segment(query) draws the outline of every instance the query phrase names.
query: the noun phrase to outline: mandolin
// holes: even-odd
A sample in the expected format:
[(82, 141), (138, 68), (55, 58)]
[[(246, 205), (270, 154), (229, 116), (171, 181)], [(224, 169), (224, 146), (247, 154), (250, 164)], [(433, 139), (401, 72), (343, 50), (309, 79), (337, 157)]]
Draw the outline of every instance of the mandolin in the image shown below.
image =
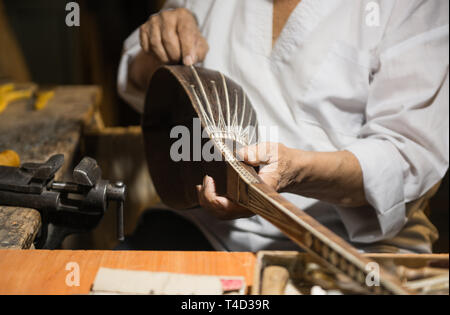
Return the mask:
[[(372, 261), (364, 257), (353, 247), (317, 221), (291, 203), (260, 179), (255, 169), (241, 162), (237, 156), (236, 151), (239, 147), (257, 143), (258, 139), (258, 123), (256, 113), (241, 86), (219, 72), (201, 68), (181, 66), (164, 66), (155, 71), (148, 88), (142, 125), (149, 170), (156, 189), (162, 201), (170, 207), (181, 210), (198, 207), (198, 200), (195, 186), (202, 182), (203, 176), (208, 175), (215, 179), (217, 192), (266, 219), (278, 228), (287, 236), (333, 271), (343, 273), (367, 292), (373, 294), (409, 294), (397, 277), (380, 267), (380, 286), (368, 286), (365, 279), (370, 275)], [(191, 136), (184, 139), (185, 149), (181, 155), (180, 134), (184, 133)], [(216, 153), (214, 159), (204, 159), (204, 151)]]

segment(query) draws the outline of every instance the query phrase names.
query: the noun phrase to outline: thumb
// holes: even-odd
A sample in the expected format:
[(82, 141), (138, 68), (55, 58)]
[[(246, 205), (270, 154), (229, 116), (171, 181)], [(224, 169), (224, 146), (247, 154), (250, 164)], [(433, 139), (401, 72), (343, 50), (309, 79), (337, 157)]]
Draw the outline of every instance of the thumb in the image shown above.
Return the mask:
[(271, 163), (270, 145), (267, 143), (258, 144), (245, 147), (238, 150), (238, 156), (247, 164), (254, 166), (266, 165)]

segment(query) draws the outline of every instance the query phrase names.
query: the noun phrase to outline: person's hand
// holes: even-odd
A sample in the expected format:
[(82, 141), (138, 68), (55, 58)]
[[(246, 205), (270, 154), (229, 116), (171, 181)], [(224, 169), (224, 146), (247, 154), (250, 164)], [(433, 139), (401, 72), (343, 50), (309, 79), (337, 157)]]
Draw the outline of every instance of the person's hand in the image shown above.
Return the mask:
[[(278, 192), (288, 192), (349, 208), (365, 207), (369, 204), (365, 195), (362, 169), (356, 156), (347, 150), (332, 152), (318, 152), (293, 149), (277, 143), (264, 143), (242, 148), (238, 154), (245, 163), (255, 167), (260, 166), (258, 176), (268, 185)], [(242, 207), (238, 206), (226, 198), (216, 195), (212, 178), (207, 178), (202, 186), (198, 186), (199, 199), (202, 206), (220, 218), (236, 218), (250, 216), (249, 211)]]
[(203, 185), (199, 185), (195, 188), (197, 188), (199, 203), (203, 208), (211, 213), (220, 220), (231, 220), (243, 218), (247, 218), (256, 215), (249, 210), (235, 203), (226, 197), (218, 196), (216, 193), (216, 191), (214, 179), (206, 175), (203, 181)]
[(144, 52), (156, 58), (160, 64), (175, 64), (182, 63), (189, 66), (199, 62), (203, 61), (209, 49), (207, 42), (200, 32), (195, 18), (189, 10), (182, 8), (165, 10), (150, 17), (149, 20), (140, 27), (140, 41)]
[[(238, 154), (245, 163), (254, 166), (260, 166), (259, 175), (264, 182), (278, 191), (288, 191), (291, 185), (295, 183), (299, 173), (298, 164), (301, 151), (291, 149), (281, 144), (275, 143), (263, 143), (261, 144), (252, 146), (241, 149)], [(227, 198), (217, 195), (216, 193), (214, 180), (210, 177), (206, 175), (202, 185), (197, 186), (198, 196), (200, 205), (205, 209), (209, 211), (219, 219), (224, 220), (229, 220), (250, 217), (254, 215), (250, 210), (238, 205)]]
[(298, 181), (299, 175), (302, 169), (303, 162), (308, 158), (308, 152), (306, 152), (289, 148), (282, 144), (278, 143), (262, 143), (242, 148), (238, 153), (243, 162), (254, 167), (260, 167), (258, 174), (262, 181), (274, 189), (279, 192), (287, 192)]

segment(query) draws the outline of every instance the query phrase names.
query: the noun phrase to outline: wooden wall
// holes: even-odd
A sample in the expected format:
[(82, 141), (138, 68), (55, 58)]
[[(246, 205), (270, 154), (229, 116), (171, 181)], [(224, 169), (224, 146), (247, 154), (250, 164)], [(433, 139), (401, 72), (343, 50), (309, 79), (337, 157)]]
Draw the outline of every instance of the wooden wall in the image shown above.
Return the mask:
[[(103, 87), (103, 101), (100, 107), (103, 118), (107, 126), (139, 124), (139, 116), (117, 96), (116, 81), (118, 66), (122, 51), (122, 46), (125, 39), (152, 14), (160, 7), (161, 1), (150, 0), (142, 1), (108, 0), (78, 0), (81, 10), (81, 26), (69, 28), (65, 24), (65, 5), (68, 1), (54, 0), (1, 0), (4, 4), (5, 13), (9, 18), (10, 24), (15, 34), (20, 47), (27, 62), (32, 80), (42, 85), (71, 84), (95, 84)], [(8, 56), (7, 58), (0, 58), (6, 66), (11, 66), (13, 58)], [(20, 58), (20, 49), (8, 53), (14, 57)], [(0, 34), (4, 28), (2, 24), (4, 19), (0, 17)], [(0, 52), (11, 45), (2, 45), (0, 47)]]
[(0, 79), (9, 79), (20, 82), (28, 82), (30, 79), (30, 75), (24, 58), (21, 50), (17, 42), (13, 31), (9, 24), (2, 0), (0, 0)]

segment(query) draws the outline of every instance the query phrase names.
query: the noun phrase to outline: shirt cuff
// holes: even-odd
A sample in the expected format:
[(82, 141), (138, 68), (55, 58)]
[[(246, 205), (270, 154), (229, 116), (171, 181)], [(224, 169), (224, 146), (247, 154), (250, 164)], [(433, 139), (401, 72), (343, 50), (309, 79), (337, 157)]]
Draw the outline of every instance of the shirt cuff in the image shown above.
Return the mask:
[[(130, 82), (129, 75), (129, 68), (131, 63), (136, 56), (140, 53), (141, 49), (138, 39), (136, 44), (135, 36), (138, 38), (138, 33), (135, 32), (125, 43), (124, 48), (124, 52), (120, 62), (118, 74), (117, 83), (119, 95), (137, 111), (142, 114), (144, 107), (145, 93), (139, 90)], [(134, 39), (135, 43), (131, 43)]]
[(357, 141), (345, 149), (355, 155), (358, 160), (362, 170), (366, 198), (371, 207), (367, 207), (359, 209), (338, 207), (337, 210), (343, 222), (346, 227), (351, 241), (355, 242), (368, 243), (391, 238), (394, 236), (402, 229), (406, 222), (406, 211), (404, 193), (403, 167), (401, 159), (397, 150), (390, 142), (378, 139), (369, 139), (365, 138)]

